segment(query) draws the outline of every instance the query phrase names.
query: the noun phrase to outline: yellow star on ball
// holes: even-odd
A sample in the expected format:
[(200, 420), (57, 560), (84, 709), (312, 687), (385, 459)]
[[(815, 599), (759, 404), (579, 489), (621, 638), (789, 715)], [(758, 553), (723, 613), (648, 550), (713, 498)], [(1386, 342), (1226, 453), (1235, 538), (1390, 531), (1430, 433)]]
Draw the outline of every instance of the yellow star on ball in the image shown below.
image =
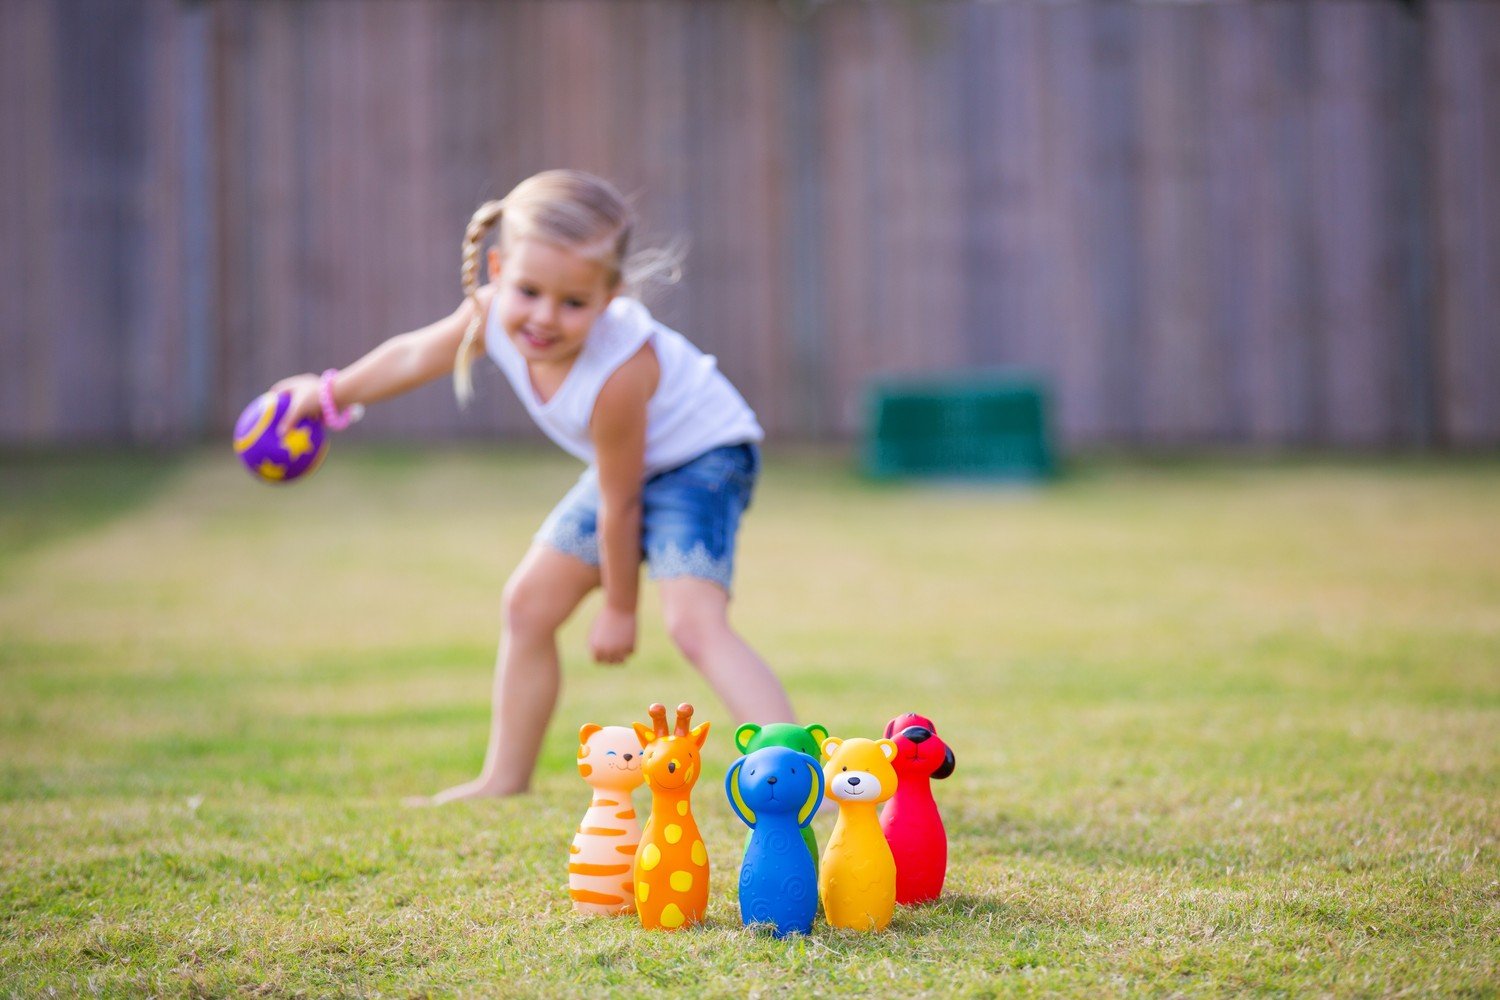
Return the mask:
[(285, 472), (285, 468), (269, 460), (263, 460), (260, 464), (257, 469), (258, 474), (264, 478), (270, 480), (280, 480), (284, 478)]
[(312, 451), (313, 447), (309, 430), (305, 427), (298, 427), (284, 434), (282, 441), (289, 456), (294, 460)]

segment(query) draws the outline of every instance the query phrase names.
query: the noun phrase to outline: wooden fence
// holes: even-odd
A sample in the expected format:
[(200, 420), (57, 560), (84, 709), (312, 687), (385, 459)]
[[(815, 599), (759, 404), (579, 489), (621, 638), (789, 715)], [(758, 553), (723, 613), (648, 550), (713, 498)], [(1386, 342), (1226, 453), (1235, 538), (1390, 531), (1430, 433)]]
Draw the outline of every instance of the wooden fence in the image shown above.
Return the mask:
[[(762, 0), (198, 0), (9, 0), (0, 6), (0, 443), (180, 442), (225, 432), (241, 404), (279, 375), (345, 363), (386, 336), (447, 313), (459, 298), (457, 243), (471, 209), (535, 170), (565, 164), (604, 173), (632, 192), (653, 235), (690, 240), (686, 282), (657, 296), (657, 312), (717, 356), (778, 437), (823, 438), (858, 430), (864, 386), (873, 375), (1017, 365), (1043, 372), (1057, 391), (1059, 428), (1069, 444), (1490, 448), (1500, 429), (1500, 3), (1429, 0), (1415, 12), (1388, 0), (1225, 0), (1215, 3), (849, 2), (791, 5)], [(439, 384), (378, 408), (360, 432), (370, 438), (526, 433), (523, 413), (493, 372), (466, 413)]]

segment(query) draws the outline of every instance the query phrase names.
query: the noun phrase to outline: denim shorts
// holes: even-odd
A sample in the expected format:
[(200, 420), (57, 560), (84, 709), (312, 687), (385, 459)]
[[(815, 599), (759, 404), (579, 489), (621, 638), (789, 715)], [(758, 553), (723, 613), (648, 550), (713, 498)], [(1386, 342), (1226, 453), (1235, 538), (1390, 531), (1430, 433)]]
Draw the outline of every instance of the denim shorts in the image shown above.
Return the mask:
[[(708, 580), (730, 591), (735, 543), (741, 515), (750, 505), (760, 463), (758, 446), (749, 443), (717, 447), (682, 465), (647, 478), (642, 491), (642, 557), (649, 567), (649, 578), (657, 580), (688, 576)], [(545, 520), (535, 538), (550, 547), (594, 566), (601, 564), (597, 526), (600, 497), (597, 469), (590, 466)]]

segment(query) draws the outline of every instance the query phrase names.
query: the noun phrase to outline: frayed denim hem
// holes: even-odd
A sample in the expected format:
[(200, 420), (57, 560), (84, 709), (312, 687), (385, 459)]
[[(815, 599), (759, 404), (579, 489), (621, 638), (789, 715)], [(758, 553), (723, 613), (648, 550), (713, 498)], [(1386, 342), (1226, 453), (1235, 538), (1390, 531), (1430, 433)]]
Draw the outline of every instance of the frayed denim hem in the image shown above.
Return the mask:
[(719, 585), (728, 593), (731, 589), (733, 565), (732, 553), (718, 558), (713, 557), (705, 544), (700, 542), (685, 552), (679, 546), (670, 543), (649, 557), (649, 575), (652, 580), (661, 580), (685, 577), (700, 578)]
[(582, 532), (576, 524), (570, 520), (564, 520), (560, 523), (546, 525), (535, 537), (535, 541), (540, 542), (566, 555), (572, 556), (591, 566), (597, 567), (601, 565), (601, 561), (597, 534)]

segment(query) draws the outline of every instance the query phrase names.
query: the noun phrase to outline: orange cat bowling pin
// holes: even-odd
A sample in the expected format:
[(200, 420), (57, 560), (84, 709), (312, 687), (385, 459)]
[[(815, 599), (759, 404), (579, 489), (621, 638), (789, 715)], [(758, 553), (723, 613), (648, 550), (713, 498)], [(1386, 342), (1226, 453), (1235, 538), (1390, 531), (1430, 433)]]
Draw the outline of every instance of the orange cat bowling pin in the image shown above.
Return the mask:
[(634, 912), (634, 896), (631, 872), (641, 833), (630, 795), (643, 781), (641, 750), (635, 733), (628, 727), (587, 724), (580, 729), (577, 770), (594, 791), (590, 806), (579, 825), (569, 851), (569, 894), (578, 912), (594, 914), (620, 914)]

